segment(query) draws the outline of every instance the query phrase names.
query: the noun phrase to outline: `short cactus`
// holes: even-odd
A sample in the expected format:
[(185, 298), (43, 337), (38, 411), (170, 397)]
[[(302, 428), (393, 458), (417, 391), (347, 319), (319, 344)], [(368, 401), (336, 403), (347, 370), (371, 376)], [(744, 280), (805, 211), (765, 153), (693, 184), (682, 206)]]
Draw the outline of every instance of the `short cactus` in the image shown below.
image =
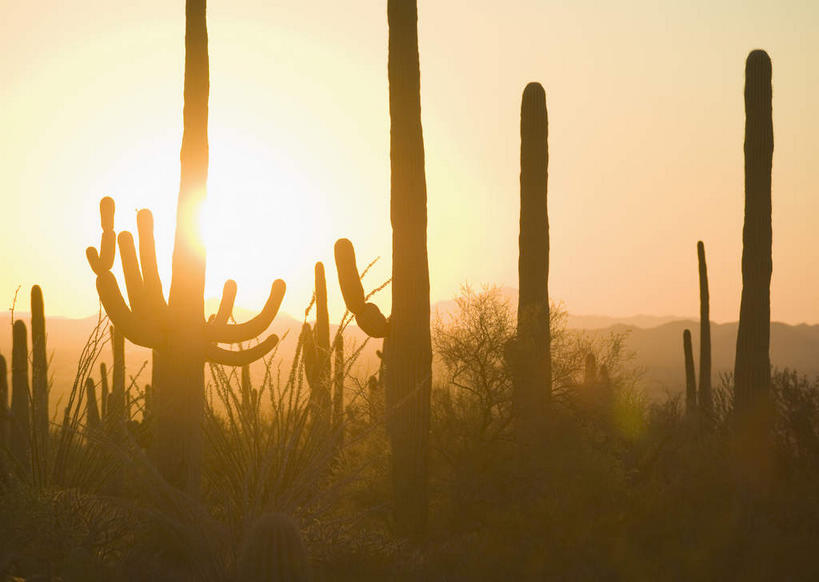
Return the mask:
[(97, 401), (95, 386), (93, 379), (91, 377), (87, 378), (85, 387), (86, 391), (86, 425), (89, 430), (96, 430), (100, 427), (101, 421), (99, 409)]

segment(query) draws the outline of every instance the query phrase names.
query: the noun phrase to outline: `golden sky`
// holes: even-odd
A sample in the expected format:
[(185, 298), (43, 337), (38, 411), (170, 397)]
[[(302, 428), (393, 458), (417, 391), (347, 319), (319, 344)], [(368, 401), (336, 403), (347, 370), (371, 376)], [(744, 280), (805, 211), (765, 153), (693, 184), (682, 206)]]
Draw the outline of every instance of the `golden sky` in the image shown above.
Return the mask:
[[(738, 318), (743, 190), (742, 158), (744, 58), (752, 48), (766, 48), (773, 60), (775, 147), (773, 185), (774, 229), (773, 319), (819, 324), (819, 117), (815, 103), (819, 90), (819, 4), (814, 0), (622, 0), (615, 2), (584, 0), (419, 0), (423, 114), (429, 196), (429, 248), (433, 302), (453, 297), (463, 282), (517, 286), (519, 99), (527, 81), (540, 81), (548, 93), (550, 148), (551, 295), (576, 314), (697, 314), (696, 240), (704, 239), (709, 262), (713, 319), (727, 322)], [(283, 309), (297, 316), (310, 300), (314, 260), (327, 263), (332, 317), (340, 316), (340, 299), (332, 263), (332, 241), (344, 235), (355, 242), (361, 261), (383, 257), (370, 282), (376, 285), (389, 276), (390, 256), (386, 1), (210, 0), (211, 110), (211, 176), (207, 217), (208, 295), (217, 296), (226, 277), (238, 280), (238, 304), (252, 309), (261, 306), (275, 277), (286, 279), (288, 290)], [(0, 194), (2, 198), (0, 304), (10, 306), (16, 286), (42, 285), (50, 315), (82, 316), (97, 312), (94, 280), (83, 251), (99, 239), (98, 199), (108, 193), (118, 201), (117, 229), (134, 228), (137, 208), (154, 210), (160, 266), (168, 290), (181, 134), (184, 8), (182, 0), (2, 2), (0, 29)], [(378, 302), (388, 309), (388, 292)], [(24, 296), (17, 309), (29, 308)]]

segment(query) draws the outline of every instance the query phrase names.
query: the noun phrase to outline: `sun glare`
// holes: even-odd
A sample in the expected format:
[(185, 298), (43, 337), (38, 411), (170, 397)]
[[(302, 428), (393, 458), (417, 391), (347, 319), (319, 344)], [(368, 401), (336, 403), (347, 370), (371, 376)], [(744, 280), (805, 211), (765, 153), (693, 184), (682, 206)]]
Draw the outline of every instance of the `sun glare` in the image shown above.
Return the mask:
[(324, 248), (323, 237), (315, 234), (328, 232), (321, 190), (293, 159), (248, 135), (242, 135), (233, 130), (214, 128), (210, 137), (212, 146), (207, 199), (202, 216), (202, 231), (208, 260), (208, 296), (219, 296), (224, 279), (231, 278), (239, 283), (239, 304), (245, 301), (250, 305), (263, 302), (274, 278), (284, 278), (290, 286), (295, 277), (302, 278), (306, 265), (310, 272), (316, 260), (324, 259), (330, 247)]

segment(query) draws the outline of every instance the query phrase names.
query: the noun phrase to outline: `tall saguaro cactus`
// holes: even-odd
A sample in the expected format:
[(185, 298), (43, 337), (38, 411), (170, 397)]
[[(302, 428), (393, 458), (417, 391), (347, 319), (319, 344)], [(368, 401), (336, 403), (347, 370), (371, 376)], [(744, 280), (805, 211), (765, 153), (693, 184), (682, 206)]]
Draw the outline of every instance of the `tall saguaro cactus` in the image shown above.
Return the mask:
[(519, 296), (517, 333), (507, 352), (512, 364), (513, 392), (513, 407), (518, 443), (526, 449), (536, 441), (538, 429), (543, 420), (546, 403), (551, 394), (551, 368), (548, 283), (549, 259), (549, 228), (547, 203), (548, 159), (548, 119), (544, 88), (538, 83), (530, 83), (525, 88), (522, 99), (521, 112), (520, 232), (519, 237)]
[(389, 45), (388, 70), (391, 129), (391, 222), (393, 230), (392, 312), (388, 321), (373, 303), (366, 303), (355, 263), (355, 254), (351, 243), (344, 238), (336, 242), (335, 251), (339, 280), (347, 307), (356, 317), (359, 327), (371, 336), (385, 338), (383, 352), (388, 431), (390, 439), (395, 523), (399, 534), (419, 541), (425, 534), (428, 508), (428, 450), (432, 353), (430, 329), (429, 274), (426, 241), (427, 217), (427, 199), (420, 97), (420, 72), (417, 27), (417, 0), (388, 0)]
[(738, 410), (747, 409), (766, 396), (770, 385), (770, 284), (772, 272), (771, 176), (773, 147), (772, 96), (772, 68), (769, 56), (763, 50), (754, 50), (749, 55), (746, 62), (744, 95), (746, 114), (744, 151), (745, 155), (745, 214), (743, 232), (742, 275), (743, 281), (735, 365), (735, 405)]
[(32, 414), (37, 442), (39, 453), (45, 455), (48, 442), (49, 426), (48, 375), (44, 305), (42, 290), (37, 284), (31, 287), (31, 326), (32, 348), (32, 371), (31, 375), (32, 393)]
[(259, 359), (276, 345), (278, 339), (274, 334), (253, 347), (238, 351), (225, 350), (217, 345), (249, 341), (265, 331), (275, 317), (285, 291), (284, 281), (274, 281), (267, 302), (259, 315), (242, 324), (228, 324), (236, 293), (236, 283), (226, 282), (218, 313), (206, 322), (204, 318), (205, 253), (198, 222), (200, 211), (205, 198), (208, 167), (208, 111), (209, 73), (205, 0), (186, 0), (185, 68), (183, 123), (184, 127), (180, 157), (181, 166), (171, 284), (167, 304), (164, 298), (155, 255), (152, 214), (145, 209), (138, 211), (139, 259), (131, 232), (121, 232), (118, 239), (130, 307), (125, 303), (111, 269), (114, 258), (114, 201), (104, 197), (100, 205), (103, 234), (99, 251), (92, 247), (87, 250), (88, 260), (97, 277), (97, 289), (104, 308), (115, 326), (133, 343), (153, 349), (158, 374), (152, 375), (154, 424), (153, 457), (161, 473), (169, 482), (194, 494), (198, 493), (202, 458), (202, 424), (204, 412), (204, 365), (206, 361), (238, 367)]
[(698, 409), (706, 419), (713, 415), (713, 402), (711, 376), (712, 371), (711, 346), (710, 307), (708, 277), (704, 245), (703, 241), (698, 241), (697, 248), (698, 255), (700, 302), (700, 361), (698, 394), (697, 392)]

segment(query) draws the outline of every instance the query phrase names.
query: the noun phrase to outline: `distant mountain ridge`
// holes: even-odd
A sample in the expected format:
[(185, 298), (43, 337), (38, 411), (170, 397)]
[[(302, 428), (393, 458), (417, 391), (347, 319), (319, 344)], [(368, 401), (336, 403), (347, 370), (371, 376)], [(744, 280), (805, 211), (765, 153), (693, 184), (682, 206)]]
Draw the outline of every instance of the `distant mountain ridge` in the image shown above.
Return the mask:
[[(581, 315), (577, 316), (569, 314), (568, 327), (596, 336), (614, 331), (627, 333), (626, 349), (635, 353), (634, 364), (644, 369), (644, 386), (649, 395), (658, 396), (682, 392), (684, 384), (682, 334), (684, 329), (691, 329), (697, 370), (699, 365), (699, 322), (693, 319), (642, 315), (621, 318), (608, 316)], [(49, 372), (53, 383), (51, 402), (54, 409), (70, 390), (76, 371), (77, 361), (84, 345), (97, 320), (96, 316), (78, 319), (50, 316), (47, 320), (47, 345), (51, 360)], [(819, 377), (819, 325), (792, 325), (776, 322), (771, 324), (771, 358), (773, 367), (794, 369), (811, 377)], [(712, 323), (712, 359), (715, 385), (719, 385), (719, 374), (733, 370), (737, 322), (719, 324)], [(280, 313), (267, 333), (277, 333), (282, 339), (277, 355), (287, 364), (292, 358), (303, 319)], [(143, 384), (149, 381), (150, 351), (126, 342), (126, 363), (128, 374), (135, 374), (146, 361), (148, 365), (137, 383)], [(362, 377), (375, 372), (379, 364), (375, 354), (381, 342), (370, 340), (352, 373)], [(11, 320), (5, 333), (0, 332), (0, 351), (10, 367), (11, 343)], [(350, 326), (345, 334), (348, 350), (368, 339), (356, 326)], [(444, 317), (454, 312), (455, 301), (433, 303), (432, 314)], [(254, 315), (249, 310), (237, 309), (237, 320), (243, 321)], [(110, 367), (111, 360), (110, 349), (107, 345), (101, 359)], [(15, 317), (29, 323), (29, 313), (16, 312)], [(254, 364), (254, 376), (261, 374), (260, 364)], [(93, 375), (98, 380), (98, 366)]]

